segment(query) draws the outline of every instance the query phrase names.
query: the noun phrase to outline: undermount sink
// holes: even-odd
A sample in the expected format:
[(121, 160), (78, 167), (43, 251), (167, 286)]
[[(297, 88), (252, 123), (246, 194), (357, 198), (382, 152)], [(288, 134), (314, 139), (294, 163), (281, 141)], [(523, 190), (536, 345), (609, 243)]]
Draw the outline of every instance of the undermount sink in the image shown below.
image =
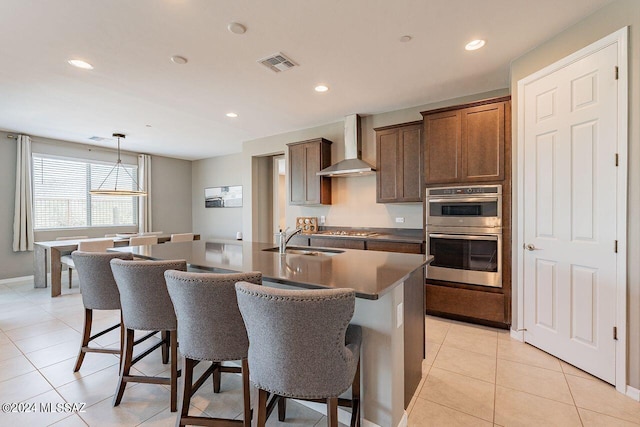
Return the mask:
[[(323, 248), (299, 247), (287, 247), (285, 253), (286, 254), (298, 255), (315, 256), (332, 256), (345, 252), (340, 250), (327, 249)], [(278, 247), (271, 248), (263, 249), (263, 251), (272, 252), (280, 252)]]

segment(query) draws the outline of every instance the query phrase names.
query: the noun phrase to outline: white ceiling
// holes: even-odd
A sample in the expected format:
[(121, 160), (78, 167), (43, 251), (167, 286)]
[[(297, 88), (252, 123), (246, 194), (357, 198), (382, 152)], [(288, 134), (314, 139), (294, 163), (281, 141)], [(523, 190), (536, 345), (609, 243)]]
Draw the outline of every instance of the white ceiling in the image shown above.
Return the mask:
[[(611, 0), (252, 0), (1, 0), (0, 5), (0, 129), (90, 144), (89, 136), (110, 137), (113, 132), (127, 133), (124, 149), (187, 159), (195, 159), (240, 152), (242, 141), (339, 121), (348, 113), (374, 114), (509, 86), (509, 62), (596, 10)], [(301, 66), (276, 75), (256, 61), (281, 50)], [(463, 45), (475, 38), (487, 39), (487, 45), (477, 52), (466, 52)], [(96, 67), (90, 72), (66, 64), (71, 58), (83, 59)], [(230, 34), (226, 25), (235, 21), (248, 27), (244, 35)], [(187, 65), (175, 65), (168, 58), (179, 54), (189, 59)], [(312, 90), (317, 83), (330, 85), (330, 91), (321, 95)], [(224, 116), (230, 110), (240, 114), (235, 120)], [(414, 39), (404, 44), (398, 39), (407, 34)], [(114, 140), (97, 144), (115, 146)]]

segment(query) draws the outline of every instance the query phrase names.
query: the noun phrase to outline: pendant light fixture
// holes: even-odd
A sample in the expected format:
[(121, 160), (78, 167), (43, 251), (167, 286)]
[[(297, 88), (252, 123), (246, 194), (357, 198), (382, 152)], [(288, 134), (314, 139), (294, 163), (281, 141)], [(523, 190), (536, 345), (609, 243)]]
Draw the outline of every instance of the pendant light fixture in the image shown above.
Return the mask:
[[(93, 189), (88, 192), (92, 195), (119, 196), (133, 196), (138, 197), (145, 196), (148, 194), (141, 190), (136, 180), (126, 168), (122, 164), (120, 153), (120, 138), (124, 139), (126, 136), (120, 133), (114, 133), (113, 137), (117, 138), (117, 162), (110, 171), (97, 189)], [(135, 186), (135, 190), (123, 188), (118, 188), (119, 179), (120, 175), (129, 177)], [(105, 188), (103, 187), (107, 181), (115, 173), (115, 183), (113, 188)]]

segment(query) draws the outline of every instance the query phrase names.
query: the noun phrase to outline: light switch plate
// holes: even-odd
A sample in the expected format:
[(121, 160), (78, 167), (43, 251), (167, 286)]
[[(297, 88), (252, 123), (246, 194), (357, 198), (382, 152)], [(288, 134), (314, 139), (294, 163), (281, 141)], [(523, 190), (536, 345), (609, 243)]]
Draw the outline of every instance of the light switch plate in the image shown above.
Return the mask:
[(325, 216), (323, 215), (321, 216), (320, 217), (320, 224), (324, 224), (325, 222)]
[(405, 218), (403, 217), (396, 217), (395, 220), (396, 223), (403, 223), (405, 222)]
[(404, 313), (403, 312), (403, 304), (402, 302), (397, 305), (397, 328), (399, 328), (402, 326), (403, 322)]

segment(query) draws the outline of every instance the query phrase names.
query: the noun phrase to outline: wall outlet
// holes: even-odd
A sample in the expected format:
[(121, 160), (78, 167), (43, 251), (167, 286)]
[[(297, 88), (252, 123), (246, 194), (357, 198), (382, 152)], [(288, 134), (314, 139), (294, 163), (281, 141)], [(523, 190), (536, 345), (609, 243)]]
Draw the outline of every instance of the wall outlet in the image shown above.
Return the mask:
[(403, 223), (405, 222), (405, 218), (403, 217), (396, 217), (395, 220), (396, 223)]
[(326, 219), (324, 215), (323, 215), (321, 216), (320, 217), (319, 223), (321, 224), (324, 224)]
[(404, 313), (403, 312), (403, 302), (402, 302), (397, 305), (397, 328), (399, 328), (402, 326), (403, 322)]

